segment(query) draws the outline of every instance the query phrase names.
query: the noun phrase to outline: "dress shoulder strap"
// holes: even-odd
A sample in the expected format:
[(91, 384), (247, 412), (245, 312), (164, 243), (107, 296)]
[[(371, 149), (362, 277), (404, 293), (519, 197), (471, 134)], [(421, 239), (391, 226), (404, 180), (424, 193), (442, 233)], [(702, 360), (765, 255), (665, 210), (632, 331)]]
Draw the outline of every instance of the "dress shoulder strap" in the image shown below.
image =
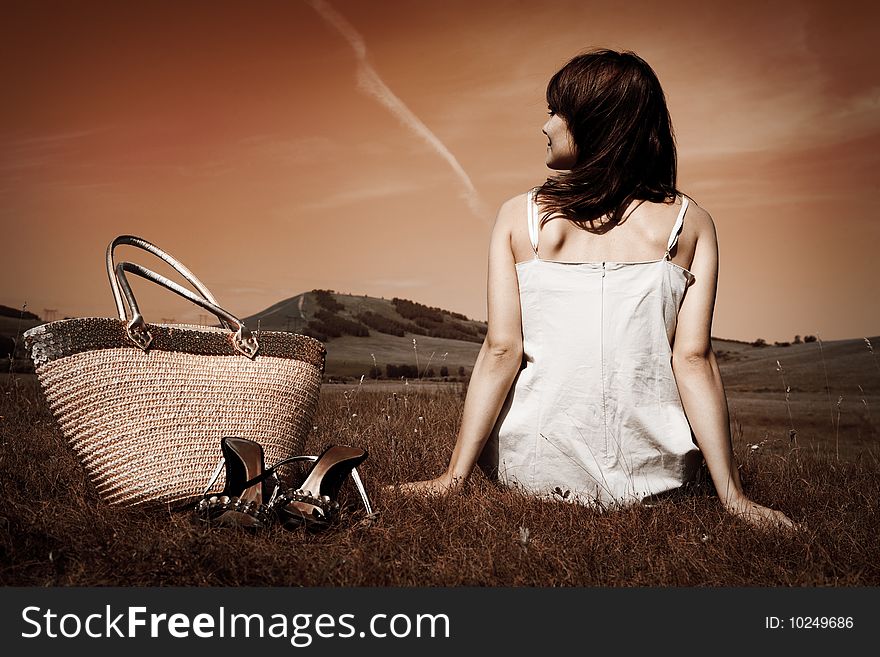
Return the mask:
[(529, 235), (532, 247), (537, 259), (537, 251), (540, 227), (539, 222), (539, 211), (535, 199), (535, 189), (533, 188), (527, 193), (527, 216)]
[(686, 196), (681, 195), (682, 201), (682, 205), (668, 240), (667, 247), (664, 259), (669, 260), (670, 258), (670, 253), (676, 244), (683, 225), (683, 220), (689, 201)]

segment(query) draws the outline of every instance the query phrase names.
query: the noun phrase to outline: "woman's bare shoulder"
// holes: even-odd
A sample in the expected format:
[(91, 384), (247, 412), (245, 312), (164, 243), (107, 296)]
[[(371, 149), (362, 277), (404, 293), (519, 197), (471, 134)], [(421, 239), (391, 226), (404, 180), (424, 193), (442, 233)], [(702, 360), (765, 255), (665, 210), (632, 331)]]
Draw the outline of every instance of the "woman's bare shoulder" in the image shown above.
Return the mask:
[(512, 197), (503, 202), (500, 207), (498, 213), (498, 221), (509, 221), (514, 217), (521, 217), (525, 216), (528, 193), (523, 193)]
[(715, 224), (713, 218), (708, 210), (699, 205), (697, 201), (691, 197), (686, 195), (689, 201), (684, 220), (684, 225), (692, 235), (699, 236), (710, 234), (714, 236), (715, 232)]
[(493, 232), (498, 233), (502, 232), (515, 240), (517, 235), (522, 231), (526, 231), (527, 202), (528, 194), (523, 193), (508, 199), (501, 204), (496, 217)]

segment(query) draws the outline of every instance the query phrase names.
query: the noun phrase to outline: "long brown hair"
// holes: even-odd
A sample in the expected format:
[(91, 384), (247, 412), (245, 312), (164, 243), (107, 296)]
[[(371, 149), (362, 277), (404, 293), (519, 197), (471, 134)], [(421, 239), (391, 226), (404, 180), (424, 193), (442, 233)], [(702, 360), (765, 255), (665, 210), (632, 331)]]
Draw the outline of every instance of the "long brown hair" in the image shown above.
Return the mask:
[(604, 216), (610, 217), (609, 227), (620, 222), (625, 211), (634, 199), (662, 202), (676, 197), (677, 157), (673, 131), (664, 93), (656, 74), (646, 62), (633, 52), (597, 49), (574, 57), (550, 79), (546, 94), (549, 109), (564, 119), (572, 136), (576, 153), (576, 163), (572, 169), (549, 178), (537, 191), (536, 197), (544, 208), (543, 221), (555, 214), (582, 225)]

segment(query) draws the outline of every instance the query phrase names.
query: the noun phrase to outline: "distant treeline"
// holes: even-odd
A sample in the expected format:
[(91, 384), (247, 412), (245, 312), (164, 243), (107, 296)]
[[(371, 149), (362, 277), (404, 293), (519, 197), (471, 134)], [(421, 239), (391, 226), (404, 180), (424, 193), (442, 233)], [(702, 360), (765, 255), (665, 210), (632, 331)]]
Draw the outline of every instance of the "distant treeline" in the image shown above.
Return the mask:
[(309, 321), (306, 327), (306, 334), (322, 341), (332, 337), (340, 337), (343, 335), (352, 335), (358, 337), (368, 337), (370, 334), (368, 328), (361, 323), (344, 318), (329, 311), (322, 309), (317, 312), (315, 319)]
[[(795, 344), (810, 343), (815, 342), (819, 339), (813, 335), (805, 335), (802, 340), (801, 335), (795, 335), (793, 342), (783, 341), (775, 341), (773, 346), (786, 347)], [(749, 344), (756, 347), (762, 347), (769, 346), (767, 342), (763, 338), (759, 338)]]
[(414, 321), (418, 326), (423, 329), (425, 334), (431, 337), (443, 338), (475, 342), (483, 342), (477, 327), (470, 326), (453, 321), (447, 322), (438, 322), (426, 317), (419, 317)]
[(426, 336), (476, 342), (481, 342), (485, 329), (481, 326), (473, 326), (456, 322), (436, 321), (427, 317), (418, 317), (412, 322), (403, 322), (369, 311), (357, 314), (357, 319), (365, 325), (380, 332), (401, 337), (408, 333)]
[[(385, 366), (387, 379), (407, 378), (411, 379), (424, 378), (432, 378), (436, 375), (434, 368), (428, 366), (427, 370), (420, 372), (416, 366), (404, 364), (400, 365), (389, 364)], [(439, 377), (449, 377), (449, 371), (448, 366), (444, 365), (439, 368)], [(371, 378), (380, 378), (380, 370), (376, 367), (372, 367), (370, 371)], [(465, 367), (459, 366), (458, 371), (458, 377), (466, 377), (467, 373)]]
[(0, 316), (3, 316), (31, 320), (42, 321), (40, 317), (35, 314), (28, 311), (25, 311), (19, 308), (12, 308), (4, 305), (0, 305)]
[(302, 334), (316, 339), (322, 342), (326, 342), (330, 337), (321, 329), (323, 328), (318, 322), (310, 321), (302, 328), (301, 332)]
[(398, 313), (402, 316), (413, 321), (418, 328), (409, 328), (411, 332), (432, 337), (452, 339), (482, 343), (482, 336), (486, 330), (481, 326), (475, 326), (451, 320), (447, 322), (445, 315), (465, 321), (469, 321), (467, 317), (459, 313), (450, 313), (439, 308), (426, 306), (412, 301), (394, 297), (392, 301)]
[(345, 309), (345, 305), (341, 304), (333, 297), (334, 291), (321, 289), (315, 289), (311, 291), (315, 296), (317, 303), (322, 307), (332, 313)]
[(449, 311), (439, 308), (426, 306), (422, 304), (408, 300), (394, 297), (392, 301), (398, 313), (402, 316), (408, 319), (416, 319), (420, 317), (424, 317), (438, 321), (443, 321), (445, 315), (463, 321), (471, 321), (468, 317), (460, 313)]
[(406, 332), (415, 332), (419, 328), (408, 322), (406, 323), (399, 322), (391, 318), (369, 311), (359, 313), (356, 317), (361, 323), (380, 332), (400, 337), (404, 336)]
[(403, 338), (406, 333), (433, 337), (481, 343), (487, 327), (480, 324), (470, 324), (467, 317), (459, 313), (451, 313), (435, 307), (429, 307), (406, 299), (394, 298), (392, 302), (398, 314), (409, 321), (402, 321), (371, 311), (360, 312), (352, 319), (340, 316), (337, 312), (342, 311), (347, 307), (335, 300), (333, 290), (315, 289), (312, 292), (320, 308), (313, 319), (309, 321), (303, 329), (303, 333), (322, 341), (345, 335), (352, 335), (358, 337), (369, 337), (370, 329)]
[(419, 303), (408, 300), (394, 297), (391, 301), (400, 315), (408, 319), (415, 320), (421, 318), (426, 318), (438, 322), (443, 322), (443, 310), (435, 307), (429, 307)]

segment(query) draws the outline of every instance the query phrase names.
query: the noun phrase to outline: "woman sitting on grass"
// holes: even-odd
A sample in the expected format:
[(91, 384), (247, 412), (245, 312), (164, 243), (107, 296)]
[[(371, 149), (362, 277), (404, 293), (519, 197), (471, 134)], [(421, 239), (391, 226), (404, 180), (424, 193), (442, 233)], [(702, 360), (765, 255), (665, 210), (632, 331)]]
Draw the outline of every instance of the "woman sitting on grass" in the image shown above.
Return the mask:
[(560, 498), (606, 508), (644, 501), (692, 482), (703, 458), (724, 508), (758, 526), (793, 526), (785, 514), (754, 503), (744, 494), (733, 454), (725, 392), (710, 339), (718, 275), (718, 249), (712, 216), (676, 189), (677, 159), (671, 123), (661, 85), (651, 67), (634, 53), (597, 50), (575, 57), (553, 76), (546, 91), (550, 115), (542, 130), (548, 139), (546, 165), (559, 173), (534, 190), (509, 200), (500, 208), (490, 241), (488, 288), (488, 332), (472, 373), (457, 441), (446, 472), (434, 479), (400, 485), (401, 492), (421, 494), (446, 494), (461, 489), (477, 462), (492, 477), (538, 496)]

